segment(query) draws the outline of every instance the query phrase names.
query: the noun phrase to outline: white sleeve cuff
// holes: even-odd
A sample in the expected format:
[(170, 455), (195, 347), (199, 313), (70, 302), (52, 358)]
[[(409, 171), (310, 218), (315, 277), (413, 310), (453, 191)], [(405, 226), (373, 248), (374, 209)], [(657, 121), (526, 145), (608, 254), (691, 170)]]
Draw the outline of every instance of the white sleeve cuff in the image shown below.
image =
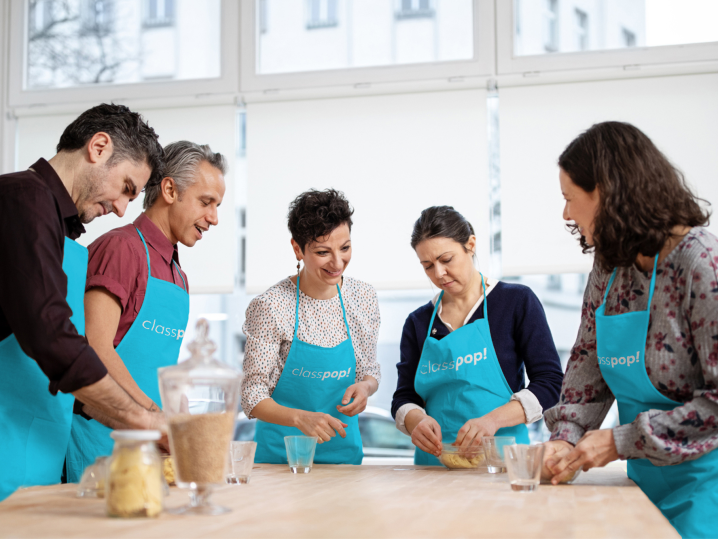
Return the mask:
[(410, 436), (410, 434), (407, 430), (405, 424), (405, 419), (408, 413), (413, 410), (417, 409), (421, 410), (425, 412), (421, 406), (411, 403), (406, 404), (401, 406), (397, 411), (395, 420), (397, 429), (403, 433)]
[[(523, 389), (512, 395), (510, 401), (517, 401), (522, 405), (526, 418), (526, 424), (531, 424), (541, 419), (543, 415), (543, 410), (541, 405), (536, 396), (529, 389)], [(397, 412), (397, 426), (399, 415)]]

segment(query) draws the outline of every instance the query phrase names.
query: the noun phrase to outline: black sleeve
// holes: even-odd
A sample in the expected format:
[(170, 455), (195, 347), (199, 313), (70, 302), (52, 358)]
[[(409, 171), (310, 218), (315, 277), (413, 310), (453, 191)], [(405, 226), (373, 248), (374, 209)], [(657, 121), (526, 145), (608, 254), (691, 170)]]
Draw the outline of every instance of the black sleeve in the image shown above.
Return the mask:
[(393, 396), (391, 412), (394, 419), (399, 408), (405, 404), (410, 403), (425, 407), (424, 401), (416, 392), (414, 386), (414, 381), (421, 354), (421, 350), (418, 345), (416, 337), (416, 329), (410, 315), (407, 319), (404, 325), (400, 345), (400, 361), (397, 365), (398, 375), (397, 388)]
[(22, 350), (36, 361), (50, 382), (49, 389), (52, 394), (62, 391), (68, 393), (96, 382), (107, 374), (106, 368), (83, 336), (79, 335), (70, 319), (72, 312), (66, 301), (67, 279), (62, 267), (64, 248), (64, 228), (54, 199), (49, 191), (33, 186), (24, 186), (4, 191), (0, 201), (0, 252), (0, 306)]
[(536, 396), (544, 411), (556, 405), (559, 397), (563, 379), (563, 373), (557, 351), (548, 325), (543, 307), (533, 291), (527, 289), (527, 294), (522, 310), (517, 310), (514, 329), (515, 339), (519, 361), (523, 360), (529, 380), (528, 389)]

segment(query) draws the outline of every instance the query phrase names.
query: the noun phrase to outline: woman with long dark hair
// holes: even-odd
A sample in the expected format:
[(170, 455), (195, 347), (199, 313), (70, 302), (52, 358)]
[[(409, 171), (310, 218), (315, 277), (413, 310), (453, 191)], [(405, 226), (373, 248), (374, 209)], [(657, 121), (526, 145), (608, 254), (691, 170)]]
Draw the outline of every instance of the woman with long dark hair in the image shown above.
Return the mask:
[[(415, 464), (438, 465), (443, 442), (458, 445), (464, 449), (481, 443), (482, 436), (502, 435), (515, 437), (518, 443), (529, 443), (527, 424), (541, 419), (543, 410), (557, 403), (562, 379), (561, 365), (541, 304), (531, 290), (526, 286), (501, 282), (481, 274), (475, 266), (476, 237), (472, 225), (451, 206), (426, 208), (414, 225), (411, 244), (427, 276), (440, 291), (433, 299), (410, 314), (404, 326), (400, 344), (401, 358), (398, 368), (398, 382), (391, 409), (398, 429), (410, 435), (416, 447)], [(529, 375), (530, 384), (525, 388), (524, 373)]]
[[(684, 537), (715, 537), (718, 512), (718, 450), (718, 397), (718, 239), (705, 229), (709, 216), (687, 185), (682, 175), (640, 130), (624, 122), (598, 123), (572, 141), (559, 158), (561, 188), (566, 201), (564, 216), (585, 252), (594, 252), (595, 261), (585, 293), (579, 334), (569, 360), (559, 404), (545, 414), (552, 437), (547, 446), (544, 475), (557, 484), (575, 473), (619, 459), (628, 459), (628, 473)], [(612, 429), (599, 429), (614, 400), (618, 403), (620, 425)]]

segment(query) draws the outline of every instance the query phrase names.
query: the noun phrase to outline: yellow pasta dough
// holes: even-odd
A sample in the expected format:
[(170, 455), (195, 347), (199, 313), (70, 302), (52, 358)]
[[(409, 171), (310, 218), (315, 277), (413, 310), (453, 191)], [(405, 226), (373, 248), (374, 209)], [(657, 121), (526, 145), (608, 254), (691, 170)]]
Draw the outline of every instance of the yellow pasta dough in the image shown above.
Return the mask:
[(484, 455), (480, 454), (473, 456), (463, 456), (457, 453), (442, 453), (439, 459), (442, 464), (451, 469), (469, 469), (476, 468), (482, 464), (484, 460)]
[(112, 516), (124, 517), (145, 516), (152, 517), (158, 515), (162, 509), (162, 484), (160, 471), (156, 463), (148, 462), (147, 455), (137, 448), (122, 448), (114, 453), (110, 464), (109, 485), (107, 496), (107, 505), (108, 513)]

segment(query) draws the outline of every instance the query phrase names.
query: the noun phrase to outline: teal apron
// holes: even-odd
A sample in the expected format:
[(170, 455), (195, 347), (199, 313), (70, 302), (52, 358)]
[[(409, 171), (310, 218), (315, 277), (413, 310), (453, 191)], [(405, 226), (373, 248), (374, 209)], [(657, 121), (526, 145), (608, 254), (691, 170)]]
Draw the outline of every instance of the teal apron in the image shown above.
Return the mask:
[[(483, 304), (483, 317), (455, 330), (439, 341), (430, 335), (434, 320), (443, 295), (443, 290), (435, 305), (415, 378), (415, 389), (426, 405), (426, 413), (439, 423), (444, 441), (454, 441), (460, 429), (469, 419), (481, 417), (509, 402), (513, 393), (503, 374), (493, 345), (488, 320), (486, 295)], [(528, 430), (525, 423), (511, 427), (500, 428), (495, 436), (514, 436), (517, 443), (529, 444)], [(416, 447), (414, 464), (440, 466), (438, 459)]]
[[(663, 396), (650, 380), (645, 367), (646, 348), (651, 306), (655, 285), (658, 256), (656, 256), (650, 287), (647, 310), (610, 316), (605, 315), (606, 299), (616, 274), (615, 269), (607, 286), (602, 305), (595, 312), (596, 326), (597, 352), (601, 374), (618, 402), (620, 424), (632, 423), (640, 413), (652, 410), (670, 411), (683, 404)], [(712, 451), (697, 459), (670, 466), (656, 466), (646, 459), (627, 460), (628, 477), (637, 484), (684, 538), (718, 537), (718, 451)]]
[[(189, 298), (181, 271), (177, 268), (185, 288), (181, 288), (173, 283), (152, 277), (149, 253), (143, 235), (137, 230), (143, 243), (147, 257), (148, 277), (147, 289), (138, 315), (116, 350), (139, 388), (156, 403), (161, 403), (157, 373), (157, 369), (176, 364), (189, 316)], [(97, 457), (111, 454), (114, 442), (110, 437), (111, 429), (94, 420), (88, 420), (78, 415), (73, 415), (71, 435), (66, 455), (67, 477), (68, 482), (78, 482), (86, 466), (92, 464)]]
[[(0, 464), (0, 502), (21, 486), (49, 485), (61, 482), (65, 452), (69, 441), (74, 398), (72, 394), (57, 393), (54, 397), (48, 390), (49, 381), (36, 362), (23, 352), (14, 335), (10, 335), (0, 343), (0, 432)], [(84, 291), (88, 260), (88, 250), (66, 236), (64, 243), (64, 251), (62, 268), (67, 277), (67, 293), (66, 300), (72, 311), (71, 321), (80, 335), (84, 335), (85, 324), (84, 313)]]
[[(358, 416), (349, 417), (337, 411), (336, 406), (340, 405), (346, 389), (355, 382), (356, 361), (341, 291), (337, 286), (348, 338), (335, 347), (322, 347), (298, 340), (299, 306), (299, 275), (297, 279), (294, 337), (282, 374), (271, 397), (279, 404), (285, 407), (329, 414), (348, 425), (345, 439), (337, 435), (328, 441), (317, 445), (314, 462), (321, 464), (361, 464), (363, 457), (362, 443), (358, 423)], [(287, 464), (284, 436), (303, 435), (298, 428), (278, 425), (257, 420), (255, 439), (257, 443), (255, 461), (259, 463)]]

